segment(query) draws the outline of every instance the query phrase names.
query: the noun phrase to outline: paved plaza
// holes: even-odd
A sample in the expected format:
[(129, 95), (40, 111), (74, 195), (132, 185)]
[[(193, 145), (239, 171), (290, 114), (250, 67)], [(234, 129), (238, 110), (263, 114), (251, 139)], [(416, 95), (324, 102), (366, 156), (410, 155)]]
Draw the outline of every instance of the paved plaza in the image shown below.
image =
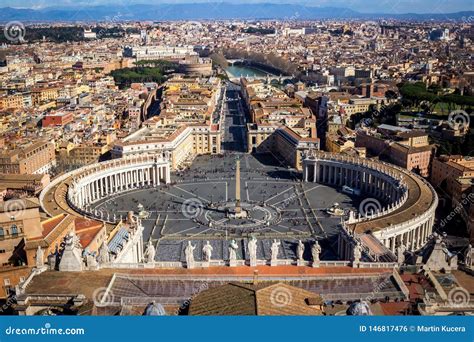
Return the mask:
[[(224, 106), (224, 155), (203, 155), (196, 158), (189, 169), (171, 174), (172, 183), (155, 188), (145, 188), (122, 193), (97, 202), (94, 208), (98, 211), (124, 217), (130, 209), (141, 215), (144, 228), (144, 242), (151, 239), (157, 250), (156, 261), (184, 261), (184, 247), (190, 240), (196, 247), (195, 258), (202, 261), (202, 247), (208, 240), (213, 247), (212, 259), (228, 259), (228, 244), (234, 238), (239, 247), (237, 254), (238, 259), (247, 259), (247, 239), (255, 235), (259, 244), (257, 258), (269, 260), (271, 244), (274, 238), (281, 241), (279, 259), (295, 259), (297, 240), (302, 240), (306, 245), (304, 259), (311, 260), (310, 247), (317, 238), (323, 249), (321, 260), (337, 260), (334, 248), (341, 218), (328, 215), (326, 210), (336, 202), (344, 209), (357, 208), (357, 200), (336, 189), (314, 183), (303, 183), (301, 173), (289, 168), (274, 155), (252, 155), (244, 153), (245, 133), (245, 114), (236, 91), (227, 91), (226, 96), (228, 100)], [(240, 218), (231, 218), (229, 212), (236, 208), (236, 160), (240, 160), (240, 205), (248, 216)]]
[[(189, 170), (172, 174), (172, 183), (155, 188), (140, 189), (113, 196), (96, 204), (97, 210), (107, 212), (125, 217), (127, 212), (132, 210), (138, 213), (138, 204), (143, 206), (144, 241), (151, 239), (157, 246), (156, 259), (160, 261), (173, 261), (184, 260), (183, 249), (189, 239), (196, 245), (196, 259), (201, 260), (202, 245), (209, 240), (214, 249), (213, 258), (228, 258), (227, 246), (230, 239), (235, 239), (240, 248), (238, 257), (245, 258), (246, 242), (250, 235), (256, 236), (260, 243), (259, 258), (269, 258), (271, 241), (276, 238), (282, 241), (281, 258), (295, 258), (297, 240), (301, 239), (309, 245), (317, 238), (323, 246), (322, 260), (334, 260), (336, 256), (332, 247), (335, 242), (340, 218), (330, 216), (325, 210), (337, 202), (344, 209), (357, 208), (357, 200), (351, 198), (337, 189), (313, 183), (302, 183), (300, 174), (281, 166), (270, 156), (255, 157), (247, 154), (240, 155), (241, 165), (241, 196), (243, 204), (247, 203), (260, 208), (270, 208), (273, 214), (279, 216), (268, 226), (261, 224), (252, 224), (252, 218), (229, 220), (222, 227), (217, 222), (210, 228), (205, 218), (214, 218), (215, 223), (226, 217), (215, 204), (235, 202), (235, 164), (236, 154), (228, 154), (224, 156), (198, 156)], [(264, 214), (257, 211), (254, 215), (257, 222), (264, 220)], [(310, 260), (309, 248), (305, 259)]]

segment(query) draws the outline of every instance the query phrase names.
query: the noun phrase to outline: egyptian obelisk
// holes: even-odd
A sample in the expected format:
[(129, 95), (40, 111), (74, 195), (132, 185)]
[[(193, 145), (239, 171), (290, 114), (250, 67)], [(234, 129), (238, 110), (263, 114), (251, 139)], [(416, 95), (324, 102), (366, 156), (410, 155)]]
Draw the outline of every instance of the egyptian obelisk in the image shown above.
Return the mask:
[(240, 201), (241, 201), (240, 190), (240, 161), (237, 157), (236, 164), (236, 178), (235, 189), (236, 195), (235, 212), (236, 214), (240, 214), (241, 210), (241, 206)]

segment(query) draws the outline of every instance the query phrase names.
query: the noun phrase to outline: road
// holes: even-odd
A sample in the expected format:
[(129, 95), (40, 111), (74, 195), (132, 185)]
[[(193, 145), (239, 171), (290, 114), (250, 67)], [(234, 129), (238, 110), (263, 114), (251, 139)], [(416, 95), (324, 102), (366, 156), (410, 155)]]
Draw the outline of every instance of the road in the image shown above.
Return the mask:
[(224, 122), (224, 132), (223, 136), (222, 149), (224, 153), (245, 153), (247, 149), (246, 125), (247, 121), (244, 110), (242, 106), (240, 93), (236, 89), (226, 89), (226, 101), (224, 107), (223, 114), (225, 115)]

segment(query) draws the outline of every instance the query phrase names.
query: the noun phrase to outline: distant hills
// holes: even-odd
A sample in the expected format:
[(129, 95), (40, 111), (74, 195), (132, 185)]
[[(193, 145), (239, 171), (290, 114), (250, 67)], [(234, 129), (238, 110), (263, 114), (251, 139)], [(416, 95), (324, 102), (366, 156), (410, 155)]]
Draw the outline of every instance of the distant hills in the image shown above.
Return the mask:
[(220, 2), (207, 2), (205, 3), (193, 3), (149, 4), (124, 6), (120, 4), (107, 6), (71, 7), (62, 8), (52, 7), (41, 9), (0, 8), (0, 22), (6, 22), (16, 20), (24, 22), (35, 21), (112, 21), (141, 20), (164, 21), (168, 20), (243, 19), (277, 19), (290, 21), (294, 20), (327, 19), (385, 19), (414, 20), (467, 20), (474, 18), (474, 11), (439, 14), (418, 14), (414, 13), (398, 14), (374, 14), (360, 13), (351, 9), (330, 7), (313, 7), (305, 5), (264, 3), (240, 4)]

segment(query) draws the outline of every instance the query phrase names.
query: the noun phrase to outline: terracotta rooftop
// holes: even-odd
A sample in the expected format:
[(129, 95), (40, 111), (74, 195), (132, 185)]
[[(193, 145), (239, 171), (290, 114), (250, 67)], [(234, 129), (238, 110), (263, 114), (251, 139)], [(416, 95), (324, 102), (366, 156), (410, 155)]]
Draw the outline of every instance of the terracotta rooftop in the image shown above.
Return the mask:
[(247, 277), (253, 277), (256, 269), (259, 277), (264, 276), (270, 277), (274, 276), (276, 280), (282, 277), (299, 277), (303, 276), (314, 277), (341, 276), (345, 275), (358, 277), (367, 275), (374, 276), (385, 274), (393, 271), (390, 269), (368, 269), (354, 268), (346, 266), (342, 267), (322, 267), (318, 268), (306, 267), (297, 267), (289, 265), (290, 266), (260, 266), (251, 268), (246, 266), (234, 267), (215, 267), (192, 269), (177, 268), (173, 269), (102, 269), (97, 271), (67, 272), (47, 271), (34, 277), (32, 281), (26, 290), (26, 294), (76, 294), (81, 293), (88, 297), (97, 287), (106, 287), (109, 283), (114, 273), (121, 274), (127, 274), (139, 276), (162, 276), (164, 280), (169, 276), (173, 277), (182, 276), (184, 277), (189, 276), (216, 278), (224, 276)]
[(322, 306), (322, 299), (313, 293), (284, 283), (262, 284), (231, 283), (201, 292), (192, 299), (189, 311), (189, 315), (321, 315), (322, 313), (320, 309), (307, 303), (309, 298), (313, 302), (313, 298), (318, 297), (317, 303)]

